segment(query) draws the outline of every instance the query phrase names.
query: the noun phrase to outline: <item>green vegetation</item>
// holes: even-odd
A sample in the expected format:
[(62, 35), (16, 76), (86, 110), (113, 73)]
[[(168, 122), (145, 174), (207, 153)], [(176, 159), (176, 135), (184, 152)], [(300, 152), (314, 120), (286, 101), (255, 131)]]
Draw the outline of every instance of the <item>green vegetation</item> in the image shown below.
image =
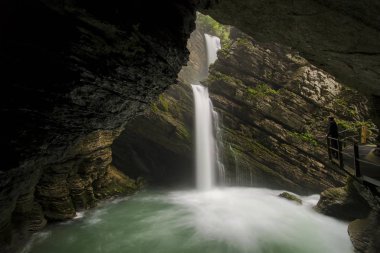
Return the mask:
[(317, 140), (315, 138), (312, 134), (308, 132), (300, 133), (295, 132), (291, 132), (290, 135), (295, 138), (303, 142), (306, 142), (314, 146), (317, 146), (318, 144)]
[(257, 96), (261, 97), (263, 96), (274, 95), (278, 94), (278, 91), (272, 88), (268, 85), (264, 83), (260, 84), (259, 84), (254, 87), (247, 87), (247, 91), (250, 96)]
[(165, 112), (166, 110), (166, 113), (169, 109), (169, 103), (167, 99), (165, 98), (163, 94), (160, 94), (159, 97), (160, 104), (161, 104)]
[(368, 138), (376, 138), (377, 134), (377, 131), (373, 131), (373, 129), (377, 129), (375, 124), (373, 122), (367, 121), (349, 121), (338, 119), (336, 119), (337, 124), (340, 132), (345, 130), (345, 132), (342, 137), (348, 136), (355, 135), (359, 134), (361, 131), (361, 127), (366, 126), (368, 130), (367, 135)]
[(213, 82), (214, 81), (222, 81), (226, 83), (231, 84), (243, 85), (243, 82), (235, 77), (229, 76), (220, 72), (214, 71), (214, 73), (213, 71), (209, 77), (209, 80)]
[(336, 121), (340, 131), (347, 130), (356, 131), (362, 127), (362, 126), (366, 126), (368, 128), (375, 128), (375, 126), (372, 122), (366, 121), (348, 121), (340, 119), (336, 119)]
[(335, 98), (335, 103), (339, 106), (346, 107), (348, 106), (348, 102), (345, 100), (341, 98), (337, 98), (336, 100)]
[(150, 108), (152, 112), (157, 113), (158, 113), (159, 110), (156, 103), (151, 103), (151, 104)]
[(190, 142), (192, 137), (190, 133), (186, 127), (187, 126), (185, 126), (181, 124), (182, 125), (177, 125), (176, 130), (177, 134), (182, 138), (189, 142)]
[(350, 106), (348, 101), (342, 98), (337, 98), (335, 101), (336, 104), (338, 109), (343, 112), (345, 112), (348, 116), (353, 117), (354, 117), (358, 116), (358, 112), (355, 109)]
[(231, 51), (232, 44), (231, 44), (227, 47), (221, 47), (223, 48), (219, 51), (222, 56), (227, 59), (231, 56), (232, 52)]
[(229, 38), (230, 34), (230, 27), (228, 26), (223, 25), (219, 23), (208, 15), (204, 15), (200, 13), (197, 13), (197, 23), (202, 26), (206, 33), (219, 37), (221, 41), (222, 48), (228, 48), (231, 46), (231, 42)]
[(232, 47), (236, 47), (238, 46), (245, 47), (249, 52), (253, 52), (253, 51), (255, 48), (249, 38), (246, 38), (242, 37), (244, 38), (239, 38), (235, 41), (229, 41), (229, 43), (225, 43), (220, 51), (220, 52), (225, 58), (229, 58), (231, 55), (232, 51)]
[(236, 42), (238, 45), (243, 46), (249, 48), (253, 47), (252, 43), (248, 38), (242, 37), (243, 38), (238, 38)]
[(160, 94), (158, 98), (158, 101), (151, 103), (151, 104), (150, 108), (152, 112), (157, 113), (159, 113), (161, 111), (168, 112), (169, 110), (169, 100), (165, 98), (163, 94)]

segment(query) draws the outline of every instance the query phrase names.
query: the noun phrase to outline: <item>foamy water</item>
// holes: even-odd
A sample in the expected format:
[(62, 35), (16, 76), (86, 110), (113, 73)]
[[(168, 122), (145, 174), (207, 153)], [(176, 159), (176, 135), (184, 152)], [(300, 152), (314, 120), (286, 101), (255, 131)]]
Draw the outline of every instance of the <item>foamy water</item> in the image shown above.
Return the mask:
[(277, 196), (280, 192), (266, 189), (244, 188), (226, 188), (200, 192), (201, 191), (148, 192), (140, 194), (126, 201), (115, 202), (97, 210), (86, 212), (83, 218), (66, 225), (58, 225), (44, 232), (43, 236), (36, 235), (38, 239), (32, 240), (28, 246), (27, 252), (36, 253), (59, 252), (76, 252), (80, 253), (101, 252), (113, 253), (120, 252), (160, 252), (164, 253), (193, 252), (219, 252), (281, 253), (349, 253), (353, 251), (347, 232), (347, 224), (319, 214), (312, 210), (312, 206), (319, 200), (317, 195), (302, 198), (306, 204), (301, 206)]

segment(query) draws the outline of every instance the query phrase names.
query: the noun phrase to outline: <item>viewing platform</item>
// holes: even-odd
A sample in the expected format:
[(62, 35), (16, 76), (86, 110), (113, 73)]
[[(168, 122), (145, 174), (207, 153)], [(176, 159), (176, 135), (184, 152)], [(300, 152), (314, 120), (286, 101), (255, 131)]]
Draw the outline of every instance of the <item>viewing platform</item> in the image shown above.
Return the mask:
[[(352, 177), (364, 184), (370, 186), (378, 192), (376, 193), (380, 193), (380, 156), (375, 152), (379, 152), (378, 147), (374, 144), (366, 144), (366, 137), (363, 141), (363, 136), (358, 135), (348, 137), (338, 138), (327, 137), (327, 147), (330, 161)], [(363, 144), (359, 144), (359, 136), (360, 140)], [(334, 141), (336, 145), (332, 145)]]

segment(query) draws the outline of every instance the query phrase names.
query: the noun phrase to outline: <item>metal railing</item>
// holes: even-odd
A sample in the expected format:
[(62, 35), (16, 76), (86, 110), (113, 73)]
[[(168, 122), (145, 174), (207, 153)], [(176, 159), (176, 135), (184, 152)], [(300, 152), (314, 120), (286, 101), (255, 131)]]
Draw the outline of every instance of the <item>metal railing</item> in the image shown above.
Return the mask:
[[(367, 165), (377, 167), (379, 167), (379, 176), (380, 174), (380, 164), (376, 164), (366, 160), (360, 158), (359, 148), (359, 144), (361, 140), (361, 132), (358, 130), (358, 134), (350, 135), (346, 135), (347, 130), (339, 132), (339, 136), (345, 136), (342, 138), (334, 138), (330, 136), (326, 136), (327, 145), (329, 160), (335, 164), (339, 166), (339, 168), (354, 178), (362, 183), (372, 184), (376, 187), (380, 187), (380, 181), (377, 180), (364, 175), (363, 174), (361, 168), (363, 168)], [(344, 156), (353, 159), (353, 164), (354, 174), (347, 169), (353, 167), (349, 166), (345, 166)], [(353, 153), (343, 151), (343, 149), (349, 146), (353, 146)]]

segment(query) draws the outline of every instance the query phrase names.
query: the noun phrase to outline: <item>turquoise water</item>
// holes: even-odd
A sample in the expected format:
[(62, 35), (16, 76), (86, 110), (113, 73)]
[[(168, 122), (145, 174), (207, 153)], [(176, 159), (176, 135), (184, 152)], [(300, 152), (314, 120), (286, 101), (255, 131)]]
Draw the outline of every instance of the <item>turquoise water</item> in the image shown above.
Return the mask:
[(97, 209), (86, 212), (72, 221), (51, 226), (44, 231), (34, 235), (24, 251), (32, 253), (93, 253), (97, 252), (118, 253), (124, 252), (143, 253), (176, 253), (180, 252), (189, 253), (201, 252), (220, 253), (228, 252), (235, 253), (243, 252), (258, 253), (346, 253), (353, 252), (351, 243), (347, 234), (347, 224), (319, 214), (313, 211), (310, 207), (318, 201), (318, 196), (303, 197), (304, 205), (300, 206), (277, 196), (280, 192), (265, 189), (247, 188), (224, 188), (203, 192), (195, 191), (143, 192), (129, 198), (119, 199), (105, 203)]

